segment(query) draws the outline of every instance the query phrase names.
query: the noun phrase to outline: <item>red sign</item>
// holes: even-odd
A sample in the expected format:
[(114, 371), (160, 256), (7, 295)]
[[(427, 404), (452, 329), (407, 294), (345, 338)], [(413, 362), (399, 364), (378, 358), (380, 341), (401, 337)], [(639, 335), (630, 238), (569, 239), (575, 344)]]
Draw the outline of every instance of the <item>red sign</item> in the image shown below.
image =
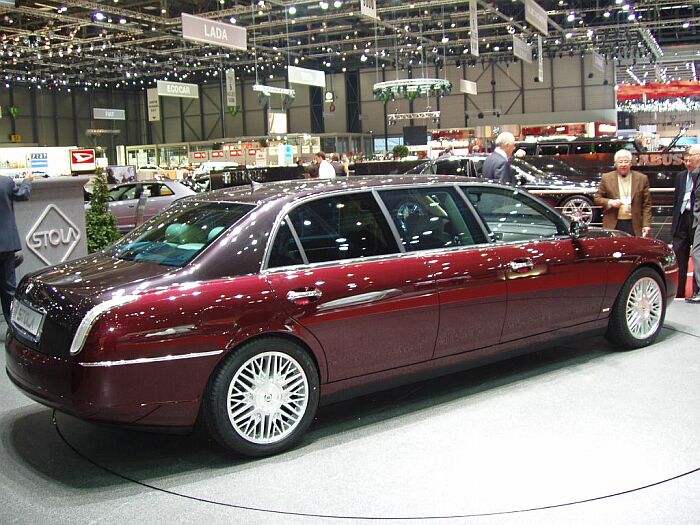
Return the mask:
[(91, 171), (95, 169), (95, 149), (76, 149), (74, 150), (70, 150), (70, 161), (71, 171)]
[(232, 157), (238, 157), (242, 156), (242, 150), (240, 149), (230, 149), (229, 151), (229, 155)]
[(207, 154), (206, 151), (197, 151), (193, 152), (193, 158), (197, 160), (203, 160), (207, 158)]
[(642, 85), (635, 84), (631, 85), (622, 84), (618, 84), (616, 96), (618, 100), (630, 100), (647, 98), (647, 99), (691, 97), (700, 95), (700, 82), (696, 81), (679, 81), (664, 83), (649, 83)]
[(222, 150), (214, 150), (210, 152), (211, 158), (224, 158), (224, 151)]

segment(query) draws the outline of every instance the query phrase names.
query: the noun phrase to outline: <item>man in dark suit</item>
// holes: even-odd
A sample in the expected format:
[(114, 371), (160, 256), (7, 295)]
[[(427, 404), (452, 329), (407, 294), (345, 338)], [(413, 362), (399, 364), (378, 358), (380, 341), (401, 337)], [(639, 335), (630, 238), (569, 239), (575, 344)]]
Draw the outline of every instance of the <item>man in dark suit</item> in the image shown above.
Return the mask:
[[(688, 266), (688, 262), (690, 255), (690, 248), (693, 243), (694, 230), (693, 225), (693, 214), (692, 205), (693, 201), (691, 197), (698, 171), (700, 171), (700, 145), (692, 145), (687, 150), (684, 156), (685, 170), (678, 173), (675, 183), (674, 202), (672, 221), (672, 246), (678, 262), (679, 271), (678, 276), (678, 289), (676, 297), (685, 297), (686, 282)], [(698, 284), (694, 282), (693, 289), (695, 296), (698, 291)]]
[(598, 190), (594, 198), (595, 203), (603, 208), (603, 229), (618, 229), (637, 236), (648, 236), (651, 231), (651, 217), (652, 207), (649, 183), (647, 176), (639, 172), (631, 170), (632, 155), (630, 151), (622, 149), (616, 152), (614, 159), (616, 170), (603, 174)]
[(515, 177), (510, 165), (510, 160), (515, 150), (515, 139), (512, 133), (508, 132), (503, 132), (496, 137), (495, 144), (496, 147), (494, 151), (484, 162), (482, 170), (482, 176), (486, 179), (504, 184), (515, 185)]
[(30, 196), (32, 175), (28, 175), (19, 187), (12, 179), (5, 176), (0, 176), (0, 300), (5, 321), (9, 326), (10, 316), (10, 308), (14, 295), (16, 286), (15, 265), (15, 252), (21, 250), (21, 243), (14, 215), (14, 201), (28, 200)]

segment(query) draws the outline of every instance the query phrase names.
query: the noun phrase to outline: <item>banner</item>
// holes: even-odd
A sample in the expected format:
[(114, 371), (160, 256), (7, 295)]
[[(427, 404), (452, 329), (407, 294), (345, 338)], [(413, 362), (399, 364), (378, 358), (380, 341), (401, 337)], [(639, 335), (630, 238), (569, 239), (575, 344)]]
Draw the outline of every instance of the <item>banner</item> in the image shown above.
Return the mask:
[(228, 107), (233, 107), (237, 105), (236, 94), (236, 83), (235, 70), (231, 69), (226, 71), (226, 98)]
[(460, 81), (460, 92), (468, 94), (477, 95), (477, 84), (478, 83), (462, 79)]
[(531, 24), (536, 29), (546, 36), (548, 35), (548, 18), (547, 11), (536, 3), (534, 0), (525, 0), (525, 20)]
[(602, 73), (605, 73), (605, 58), (600, 54), (594, 51), (592, 53), (592, 61), (593, 67)]
[(479, 39), (478, 34), (477, 7), (477, 0), (470, 0), (469, 9), (470, 31), (470, 53), (474, 56), (479, 56), (479, 52), (478, 43)]
[(288, 66), (288, 79), (290, 84), (294, 83), (315, 86), (325, 88), (326, 84), (325, 79), (325, 72), (293, 66)]
[(186, 83), (167, 81), (157, 81), (157, 92), (159, 96), (165, 96), (187, 98), (199, 98), (199, 94), (198, 85)]
[(541, 35), (538, 35), (538, 82), (544, 82), (544, 73), (543, 40)]
[(376, 10), (376, 0), (360, 0), (361, 8), (361, 14), (369, 18), (378, 19), (378, 16)]
[(513, 35), (513, 52), (514, 56), (519, 58), (529, 63), (532, 63), (532, 51), (525, 41)]
[(157, 88), (149, 88), (147, 91), (148, 122), (156, 121), (160, 121), (160, 112), (158, 92)]

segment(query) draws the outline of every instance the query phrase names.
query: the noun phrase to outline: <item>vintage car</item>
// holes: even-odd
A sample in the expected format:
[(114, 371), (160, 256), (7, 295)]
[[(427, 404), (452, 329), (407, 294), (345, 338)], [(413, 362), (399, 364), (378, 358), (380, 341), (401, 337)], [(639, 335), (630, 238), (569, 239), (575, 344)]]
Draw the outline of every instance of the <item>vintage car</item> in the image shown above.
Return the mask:
[[(177, 200), (194, 194), (196, 192), (175, 180), (151, 180), (140, 182), (130, 182), (117, 185), (109, 189), (109, 210), (117, 219), (117, 228), (121, 234), (127, 233), (145, 221), (164, 210)], [(90, 203), (85, 203), (87, 209)]]
[(605, 334), (622, 349), (651, 345), (662, 328), (668, 299), (675, 297), (677, 265), (672, 250), (662, 242), (570, 222), (542, 201), (519, 189), (455, 176), (394, 176), (282, 182), (219, 190), (184, 199), (103, 251), (24, 276), (17, 289), (6, 348), (6, 372), (17, 387), (36, 401), (80, 418), (141, 427), (191, 427), (199, 418), (222, 445), (244, 455), (259, 456), (279, 452), (298, 442), (314, 418), (318, 404), (506, 358), (557, 343), (566, 338)]
[[(526, 156), (521, 158), (512, 158), (511, 163), (517, 182), (531, 193), (537, 195), (552, 206), (558, 208), (566, 217), (590, 224), (598, 220), (599, 213), (593, 202), (593, 197), (597, 189), (599, 179), (589, 178), (557, 159), (549, 157)], [(446, 174), (481, 177), (483, 163), (488, 156), (484, 154), (473, 154), (465, 156), (445, 156), (425, 162), (409, 170), (407, 174)]]

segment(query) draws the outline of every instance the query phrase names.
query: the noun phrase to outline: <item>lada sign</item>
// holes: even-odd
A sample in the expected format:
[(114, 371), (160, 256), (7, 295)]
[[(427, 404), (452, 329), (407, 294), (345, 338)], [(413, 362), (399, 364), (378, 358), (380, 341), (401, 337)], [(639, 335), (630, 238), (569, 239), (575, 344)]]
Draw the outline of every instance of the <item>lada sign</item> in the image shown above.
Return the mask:
[(49, 204), (25, 237), (27, 248), (47, 265), (53, 265), (66, 261), (78, 244), (81, 237), (80, 231), (72, 221), (54, 204)]

